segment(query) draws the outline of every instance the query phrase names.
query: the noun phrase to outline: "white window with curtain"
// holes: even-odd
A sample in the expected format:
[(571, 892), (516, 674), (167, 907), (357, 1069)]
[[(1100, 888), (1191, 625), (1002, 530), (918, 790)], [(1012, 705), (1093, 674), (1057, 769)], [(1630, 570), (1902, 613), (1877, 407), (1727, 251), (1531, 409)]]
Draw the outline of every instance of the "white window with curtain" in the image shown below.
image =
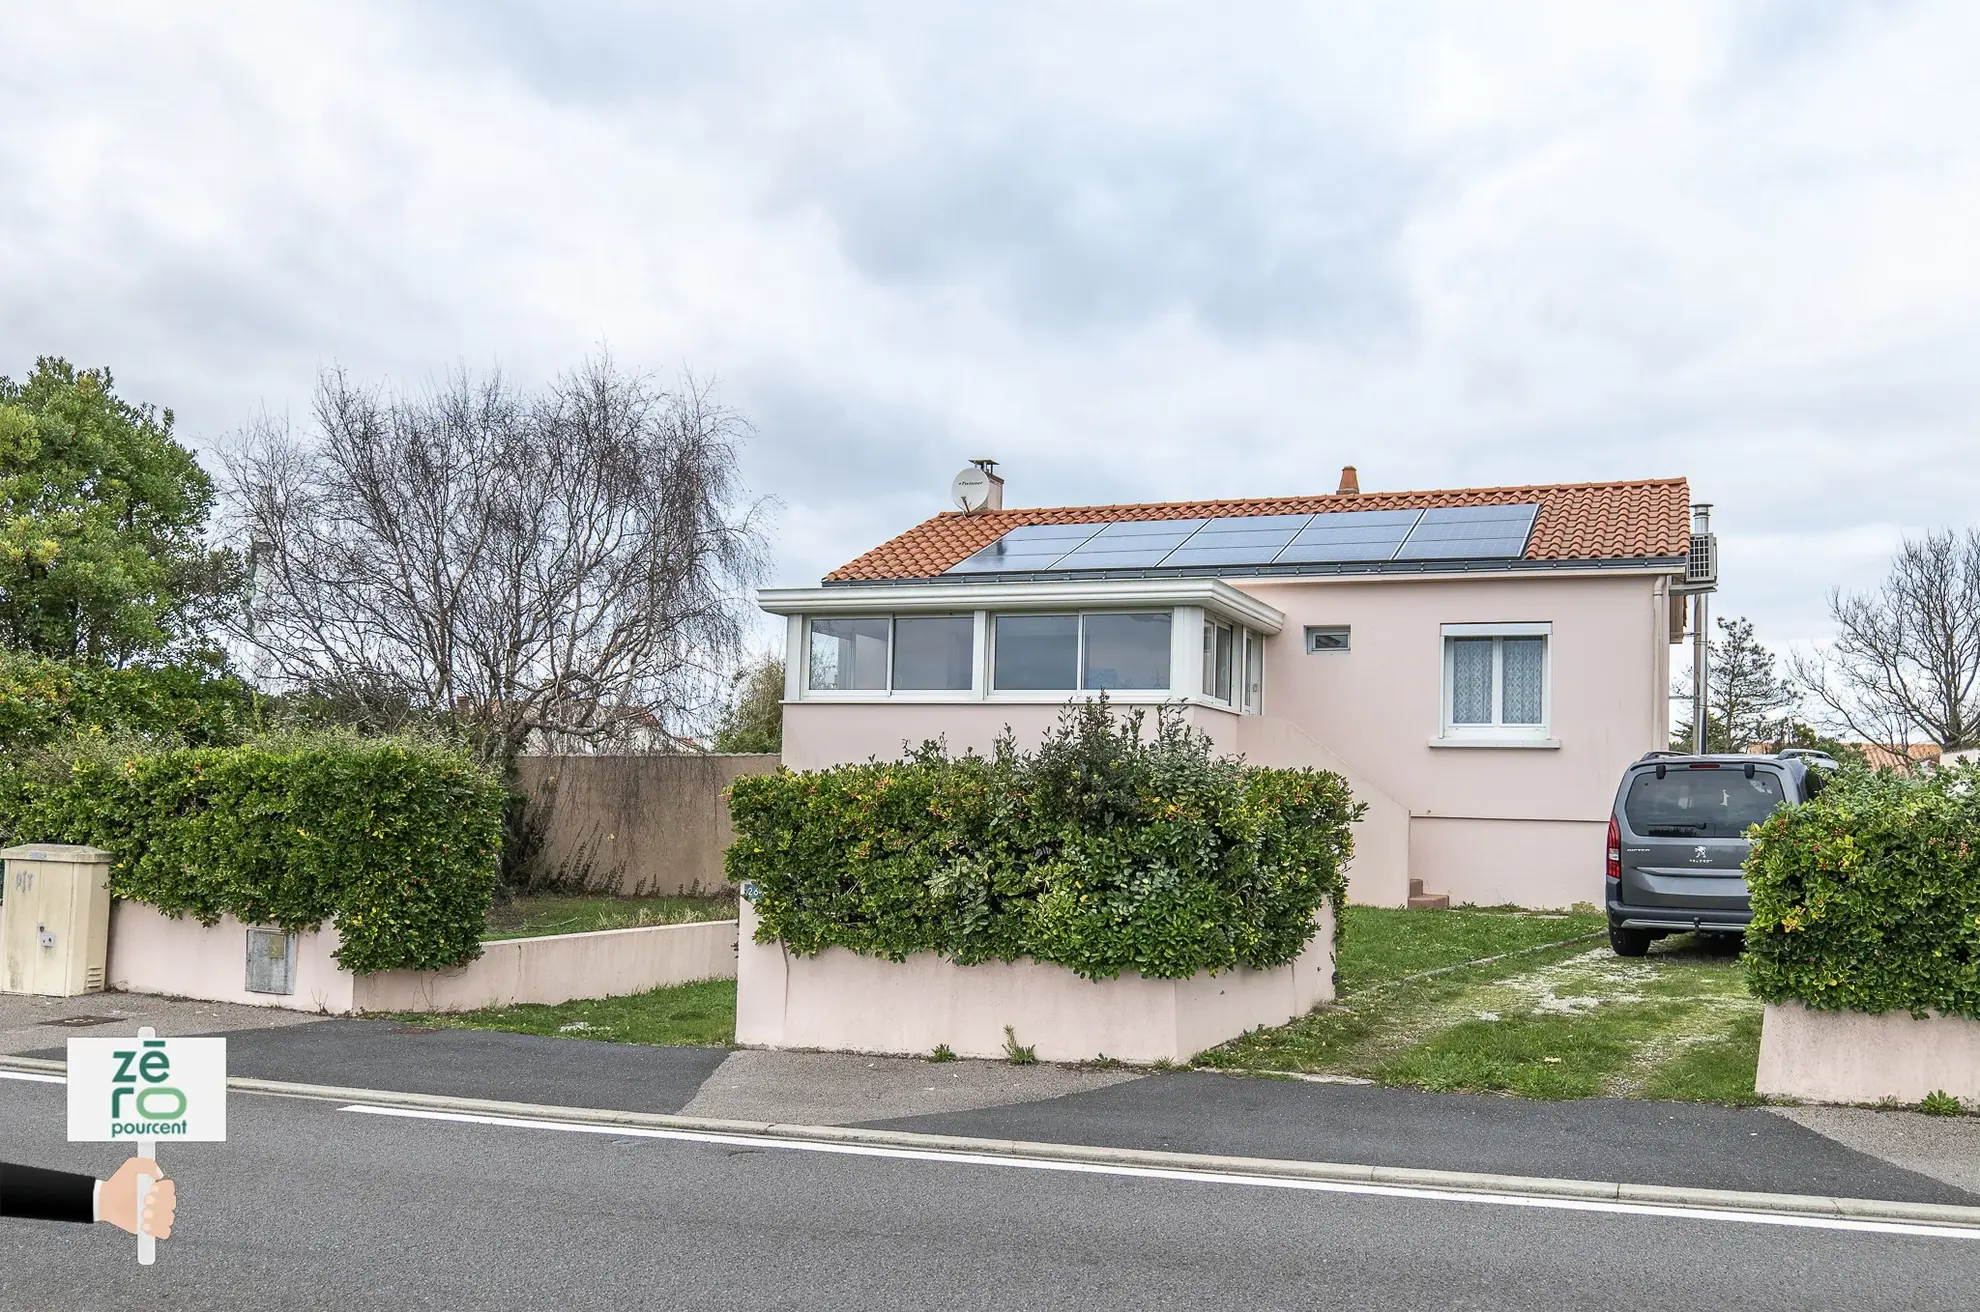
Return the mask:
[(1551, 732), (1551, 625), (1547, 623), (1505, 623), (1443, 625), (1442, 731), (1432, 745), (1467, 746), (1559, 746)]

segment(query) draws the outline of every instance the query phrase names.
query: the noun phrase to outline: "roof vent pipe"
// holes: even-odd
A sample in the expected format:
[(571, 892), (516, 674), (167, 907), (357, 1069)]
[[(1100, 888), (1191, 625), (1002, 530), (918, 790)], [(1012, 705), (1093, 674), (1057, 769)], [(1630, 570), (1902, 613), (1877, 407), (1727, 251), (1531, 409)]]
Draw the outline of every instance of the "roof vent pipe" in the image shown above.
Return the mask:
[(1343, 466), (1336, 495), (1358, 495), (1360, 491), (1356, 468), (1351, 465)]

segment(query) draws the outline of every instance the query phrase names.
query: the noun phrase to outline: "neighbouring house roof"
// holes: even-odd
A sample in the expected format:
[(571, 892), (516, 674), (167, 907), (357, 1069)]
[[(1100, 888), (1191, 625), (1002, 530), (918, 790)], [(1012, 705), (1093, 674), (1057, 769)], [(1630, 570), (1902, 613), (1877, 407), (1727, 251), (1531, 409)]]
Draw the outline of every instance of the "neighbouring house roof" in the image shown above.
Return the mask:
[[(1946, 753), (1938, 744), (1920, 743), (1906, 744), (1902, 756), (1890, 746), (1865, 742), (1844, 742), (1843, 746), (1851, 748), (1862, 754), (1865, 764), (1873, 769), (1903, 769), (1922, 764), (1939, 764)], [(1775, 750), (1774, 743), (1749, 743), (1745, 749), (1748, 754), (1768, 754)]]
[(970, 514), (945, 511), (825, 575), (826, 584), (930, 579), (938, 576), (1016, 528), (1032, 525), (1089, 523), (1506, 505), (1539, 506), (1522, 561), (1554, 563), (1672, 560), (1685, 556), (1689, 543), (1690, 496), (1685, 478), (1621, 482), (1390, 492), (1369, 492), (1235, 500), (1007, 509)]

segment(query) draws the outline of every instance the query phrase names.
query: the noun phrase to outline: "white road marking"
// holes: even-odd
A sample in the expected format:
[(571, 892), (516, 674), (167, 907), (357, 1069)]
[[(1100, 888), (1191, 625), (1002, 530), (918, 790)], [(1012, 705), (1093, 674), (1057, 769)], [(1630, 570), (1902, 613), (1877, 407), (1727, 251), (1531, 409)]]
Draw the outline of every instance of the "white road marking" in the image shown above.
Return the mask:
[(27, 1072), (0, 1070), (0, 1078), (12, 1079), (27, 1082), (61, 1084), (66, 1084), (66, 1078), (62, 1076), (33, 1072)]
[(339, 1110), (370, 1115), (494, 1126), (515, 1129), (539, 1129), (625, 1138), (645, 1138), (757, 1148), (1215, 1184), (1519, 1207), (1967, 1240), (1980, 1239), (1980, 1229), (1904, 1222), (1742, 1211), (1615, 1201), (1441, 1190), (1420, 1187), (1237, 1174), (1174, 1168), (1067, 1161), (985, 1153), (948, 1152), (878, 1145), (838, 1143), (715, 1132), (530, 1119), (350, 1103)]

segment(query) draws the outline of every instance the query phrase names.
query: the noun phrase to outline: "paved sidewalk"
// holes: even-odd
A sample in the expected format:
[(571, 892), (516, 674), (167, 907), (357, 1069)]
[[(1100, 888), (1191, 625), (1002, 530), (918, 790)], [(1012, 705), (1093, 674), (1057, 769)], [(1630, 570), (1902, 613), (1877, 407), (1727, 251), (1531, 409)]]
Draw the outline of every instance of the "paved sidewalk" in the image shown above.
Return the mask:
[(1980, 1194), (1980, 1116), (1936, 1117), (1909, 1111), (1847, 1107), (1772, 1107), (1771, 1112), (1853, 1149), (1975, 1194)]
[[(16, 1054), (63, 1048), (68, 1037), (133, 1035), (140, 1026), (150, 1025), (162, 1036), (192, 1035), (299, 1026), (323, 1020), (321, 1016), (269, 1007), (246, 1006), (116, 992), (104, 992), (65, 998), (0, 993), (0, 1053)], [(70, 1026), (58, 1023), (66, 1018), (101, 1018), (101, 1023)]]
[(713, 1118), (827, 1125), (851, 1124), (889, 1118), (949, 1113), (1046, 1100), (1143, 1078), (1141, 1072), (1129, 1070), (1100, 1071), (1051, 1065), (1013, 1066), (1006, 1062), (963, 1060), (935, 1064), (923, 1059), (831, 1053), (737, 1051), (710, 1076), (682, 1113)]
[(887, 1120), (884, 1128), (964, 1136), (1038, 1140), (1118, 1147), (1734, 1190), (1976, 1205), (1980, 1196), (1853, 1149), (1764, 1109), (1611, 1099), (1554, 1102), (1181, 1072), (1054, 1100), (956, 1114)]

